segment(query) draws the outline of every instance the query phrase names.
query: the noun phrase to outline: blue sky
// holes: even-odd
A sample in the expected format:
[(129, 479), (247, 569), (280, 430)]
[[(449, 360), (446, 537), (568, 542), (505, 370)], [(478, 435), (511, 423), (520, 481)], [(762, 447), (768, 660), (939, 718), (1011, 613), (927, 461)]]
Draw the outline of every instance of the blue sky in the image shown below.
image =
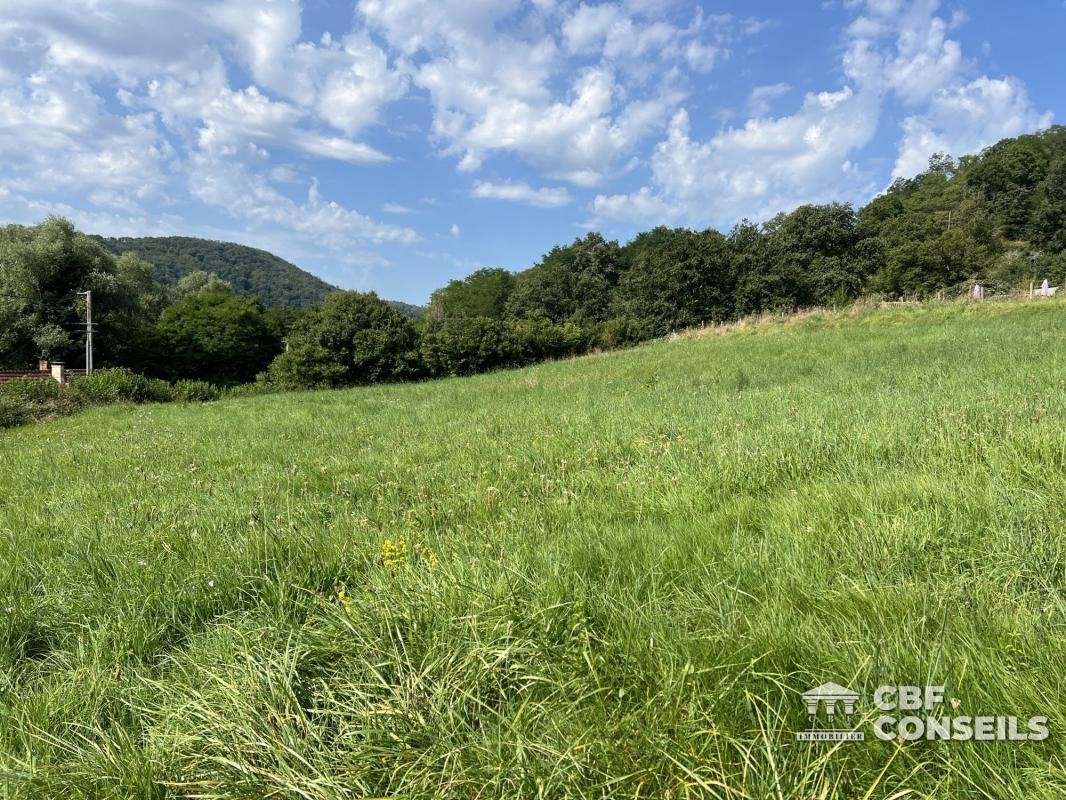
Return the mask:
[(84, 230), (110, 235), (195, 235), (264, 247), (345, 288), (371, 289), (388, 298), (424, 303), (433, 289), (483, 266), (528, 267), (549, 249), (594, 229), (621, 240), (659, 223), (728, 229), (742, 216), (761, 220), (805, 202), (866, 201), (898, 175), (914, 174), (935, 150), (961, 154), (1059, 121), (1066, 105), (1066, 4), (1061, 0), (996, 1), (866, 0), (720, 2), (520, 0), (72, 0), (0, 0), (0, 219), (30, 224), (53, 212), (70, 217)]

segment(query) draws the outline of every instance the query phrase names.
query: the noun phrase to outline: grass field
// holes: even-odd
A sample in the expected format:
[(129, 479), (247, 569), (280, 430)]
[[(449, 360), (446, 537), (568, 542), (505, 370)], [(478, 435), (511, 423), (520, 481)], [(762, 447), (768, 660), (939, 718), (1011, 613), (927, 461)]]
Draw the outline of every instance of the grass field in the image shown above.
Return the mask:
[[(203, 405), (111, 407), (0, 434), (0, 797), (112, 798), (617, 797), (676, 798), (1062, 798), (1066, 792), (1066, 307), (1054, 301), (912, 307), (822, 314), (521, 370), (415, 385), (258, 397)], [(808, 721), (799, 693), (830, 679), (862, 693), (861, 715), (879, 684), (944, 684), (957, 714), (1048, 715), (1051, 735), (1043, 742), (797, 742)]]

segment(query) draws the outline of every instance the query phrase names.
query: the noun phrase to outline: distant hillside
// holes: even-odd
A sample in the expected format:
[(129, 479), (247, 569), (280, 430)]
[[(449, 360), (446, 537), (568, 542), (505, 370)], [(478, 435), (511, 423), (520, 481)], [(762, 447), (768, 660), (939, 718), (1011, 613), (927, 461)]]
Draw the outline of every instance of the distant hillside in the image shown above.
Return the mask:
[(257, 295), (266, 306), (305, 306), (317, 303), (337, 288), (293, 264), (265, 251), (237, 244), (186, 237), (107, 238), (97, 237), (108, 249), (118, 254), (133, 250), (155, 266), (157, 277), (167, 285), (174, 285), (185, 275), (198, 270), (213, 272), (232, 285), (235, 291), (244, 295)]
[(423, 306), (413, 305), (401, 301), (385, 300), (385, 303), (403, 316), (409, 319), (414, 320), (420, 319), (427, 309)]

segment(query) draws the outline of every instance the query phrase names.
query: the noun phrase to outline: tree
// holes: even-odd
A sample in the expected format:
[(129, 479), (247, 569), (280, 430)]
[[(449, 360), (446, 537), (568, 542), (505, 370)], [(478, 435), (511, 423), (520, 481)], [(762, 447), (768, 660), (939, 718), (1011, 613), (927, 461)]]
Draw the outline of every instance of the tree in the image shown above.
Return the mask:
[(419, 376), (418, 334), (411, 322), (378, 298), (376, 294), (346, 291), (330, 294), (322, 304), (295, 323), (288, 337), (289, 350), (278, 357), (270, 367), (271, 378), (286, 387), (336, 387), (411, 379)]
[(205, 293), (190, 294), (167, 308), (163, 313), (156, 328), (160, 350), (155, 367), (149, 371), (170, 379), (188, 378), (205, 380), (220, 385), (230, 385), (254, 380), (257, 374), (266, 369), (280, 350), (281, 344), (266, 318), (262, 304), (257, 299), (240, 297), (224, 290)]
[(79, 293), (92, 290), (94, 298), (94, 320), (98, 331), (95, 338), (97, 365), (124, 364), (137, 359), (141, 331), (157, 318), (165, 302), (165, 290), (155, 281), (150, 264), (130, 254), (117, 260), (95, 240), (78, 232), (68, 220), (52, 217), (32, 227), (13, 225), (0, 229), (0, 365), (24, 368), (40, 356), (79, 365), (83, 360), (84, 300)]
[(1033, 238), (1039, 244), (1053, 251), (1066, 251), (1066, 157), (1058, 161), (1049, 174), (1042, 188), (1042, 202), (1035, 216), (1033, 224)]
[(733, 313), (734, 270), (725, 237), (713, 230), (696, 233), (690, 230), (660, 227), (639, 235), (624, 249), (633, 263), (620, 279), (613, 308), (618, 315), (639, 321), (646, 336), (660, 336), (681, 328), (728, 319)]
[(504, 323), (486, 316), (458, 316), (426, 331), (421, 339), (421, 357), (430, 375), (467, 375), (488, 371), (508, 364), (509, 360), (504, 344)]
[(944, 288), (961, 288), (987, 271), (990, 264), (987, 251), (978, 245), (959, 227), (944, 231), (935, 239), (910, 242), (895, 248), (888, 254), (886, 267), (873, 279), (872, 288), (891, 295), (929, 296)]
[(800, 308), (821, 305), (833, 305), (855, 297), (861, 292), (869, 268), (865, 261), (856, 257), (855, 246), (859, 239), (857, 215), (849, 204), (836, 203), (825, 205), (804, 205), (789, 214), (781, 214), (766, 223), (763, 230), (765, 240), (757, 243), (761, 258), (754, 263), (748, 258), (737, 290), (737, 312), (743, 314), (770, 311), (790, 311)]
[(479, 269), (462, 280), (452, 280), (444, 287), (433, 292), (426, 314), (426, 325), (431, 328), (448, 320), (461, 317), (481, 317), (493, 319), (502, 319), (514, 284), (514, 276), (503, 268)]
[(978, 162), (970, 169), (967, 180), (970, 185), (980, 190), (990, 202), (1002, 221), (1004, 234), (1008, 239), (1023, 236), (1034, 210), (1035, 189), (1047, 174), (1049, 166), (1046, 156), (1037, 137), (1025, 136), (1000, 141), (985, 151)]
[(515, 286), (507, 305), (508, 319), (545, 318), (556, 323), (572, 322), (578, 326), (605, 320), (610, 316), (611, 296), (622, 271), (622, 257), (617, 241), (607, 241), (598, 233), (590, 233), (583, 239), (577, 239), (570, 246), (553, 248), (536, 266), (516, 276)]
[(231, 284), (223, 280), (215, 273), (202, 270), (197, 270), (186, 275), (178, 281), (173, 291), (174, 297), (180, 299), (193, 295), (221, 292), (232, 292)]

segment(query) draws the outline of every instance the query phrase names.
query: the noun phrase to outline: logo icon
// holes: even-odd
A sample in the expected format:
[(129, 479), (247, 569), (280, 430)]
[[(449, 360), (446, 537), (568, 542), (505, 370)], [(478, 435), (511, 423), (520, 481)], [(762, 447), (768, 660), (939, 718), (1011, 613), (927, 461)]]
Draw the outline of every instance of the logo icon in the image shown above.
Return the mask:
[(864, 732), (849, 729), (821, 728), (816, 727), (821, 707), (825, 706), (825, 714), (830, 727), (838, 721), (838, 703), (842, 711), (848, 728), (850, 727), (856, 704), (859, 699), (859, 694), (834, 682), (828, 682), (802, 693), (802, 698), (806, 706), (810, 722), (810, 729), (796, 733), (797, 741), (864, 741)]

